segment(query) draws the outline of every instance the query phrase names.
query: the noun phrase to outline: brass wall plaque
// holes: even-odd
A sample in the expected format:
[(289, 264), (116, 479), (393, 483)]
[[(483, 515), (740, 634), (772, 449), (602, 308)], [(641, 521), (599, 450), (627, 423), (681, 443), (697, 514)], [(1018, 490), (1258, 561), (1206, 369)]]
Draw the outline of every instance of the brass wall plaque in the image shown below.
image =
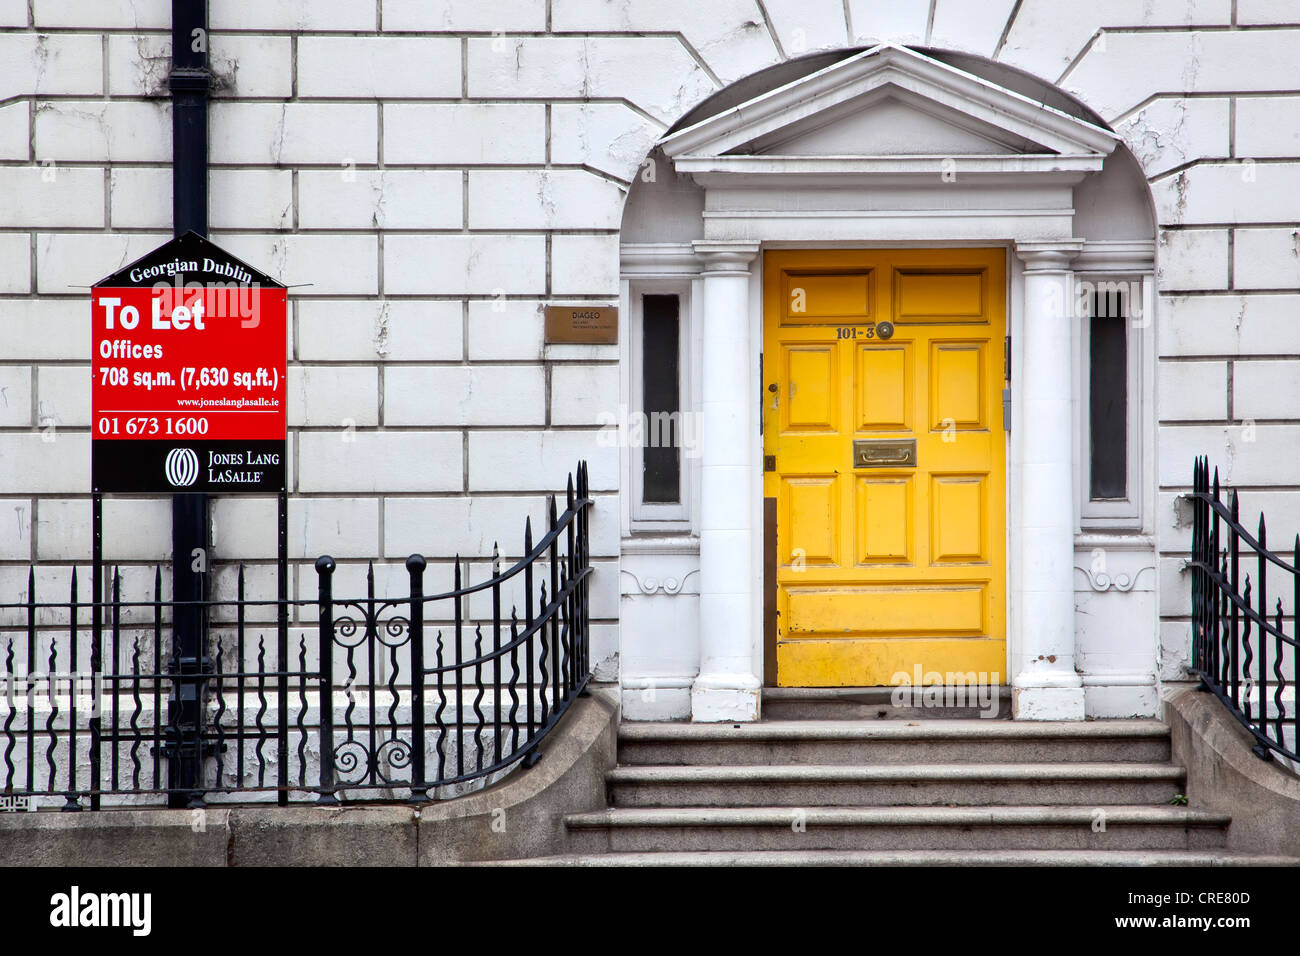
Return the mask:
[(545, 343), (550, 344), (618, 344), (618, 309), (611, 306), (546, 306), (544, 310), (545, 322)]

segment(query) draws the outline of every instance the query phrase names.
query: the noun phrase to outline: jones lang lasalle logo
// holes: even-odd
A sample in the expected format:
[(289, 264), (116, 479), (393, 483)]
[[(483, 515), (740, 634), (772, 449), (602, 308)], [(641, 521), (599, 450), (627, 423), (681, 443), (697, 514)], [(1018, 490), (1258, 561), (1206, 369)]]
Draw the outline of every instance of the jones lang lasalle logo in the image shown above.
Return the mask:
[(51, 898), (50, 925), (57, 928), (130, 928), (135, 937), (150, 936), (152, 900), (150, 893), (103, 893), (83, 892), (75, 884), (68, 893), (56, 893)]
[(195, 483), (199, 474), (199, 460), (197, 455), (191, 448), (173, 448), (166, 457), (164, 467), (166, 477), (170, 484), (176, 487), (186, 487)]

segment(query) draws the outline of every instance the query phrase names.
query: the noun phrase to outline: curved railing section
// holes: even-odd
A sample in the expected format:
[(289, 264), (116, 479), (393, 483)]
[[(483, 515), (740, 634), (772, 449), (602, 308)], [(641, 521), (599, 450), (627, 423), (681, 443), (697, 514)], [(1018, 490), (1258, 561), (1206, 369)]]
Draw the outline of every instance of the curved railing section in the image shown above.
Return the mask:
[[(1268, 549), (1265, 519), (1261, 513), (1254, 536), (1241, 525), (1237, 491), (1231, 490), (1223, 502), (1217, 467), (1211, 475), (1207, 458), (1195, 459), (1192, 492), (1186, 496), (1192, 503), (1193, 520), (1191, 557), (1192, 671), (1200, 680), (1202, 687), (1215, 695), (1255, 738), (1254, 753), (1267, 760), (1275, 753), (1300, 761), (1300, 707), (1296, 707), (1296, 690), (1300, 682), (1294, 615), (1300, 604), (1300, 534), (1295, 537), (1291, 563)], [(1289, 619), (1291, 634), (1285, 631)]]
[[(373, 561), (366, 567), (362, 598), (336, 598), (336, 590), (355, 587), (358, 567), (323, 556), (315, 562), (317, 600), (284, 601), (249, 598), (248, 590), (265, 584), (264, 569), (233, 568), (232, 598), (204, 601), (209, 617), (206, 656), (198, 662), (181, 658), (169, 628), (179, 602), (164, 599), (162, 569), (154, 569), (152, 600), (123, 601), (123, 575), (114, 568), (107, 599), (86, 599), (73, 569), (66, 601), (37, 601), (37, 589), (48, 587), (31, 568), (23, 601), (0, 606), (0, 799), (6, 808), (58, 808), (182, 801), (190, 806), (248, 800), (333, 803), (364, 800), (425, 800), (456, 795), (539, 758), (542, 742), (589, 682), (590, 498), (586, 462), (568, 480), (563, 513), (548, 495), (546, 532), (535, 542), (531, 519), (524, 522), (522, 556), (503, 571), (497, 547), (490, 564), (409, 556), (400, 579), (377, 581)], [(205, 719), (197, 729), (178, 720), (182, 701), (196, 694)], [(178, 788), (183, 760), (201, 763), (199, 787)]]

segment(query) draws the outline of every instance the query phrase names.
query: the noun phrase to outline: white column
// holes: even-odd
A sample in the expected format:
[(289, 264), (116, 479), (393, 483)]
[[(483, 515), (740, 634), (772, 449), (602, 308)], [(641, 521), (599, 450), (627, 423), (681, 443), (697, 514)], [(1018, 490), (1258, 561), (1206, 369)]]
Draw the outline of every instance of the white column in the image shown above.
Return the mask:
[(746, 241), (699, 241), (693, 247), (703, 261), (702, 395), (701, 399), (700, 612), (701, 667), (692, 687), (692, 721), (753, 721), (759, 717), (760, 680), (754, 672), (753, 643), (755, 639), (752, 511), (750, 490), (757, 432), (755, 396), (750, 394), (750, 348), (749, 265), (758, 252), (758, 243)]
[(1016, 253), (1025, 264), (1021, 383), (1012, 395), (1022, 404), (1021, 433), (1016, 443), (1020, 453), (1019, 490), (1021, 585), (1020, 636), (1012, 659), (1013, 713), (1017, 719), (1082, 720), (1085, 716), (1083, 687), (1075, 666), (1073, 559), (1075, 504), (1073, 448), (1070, 263), (1082, 248), (1081, 240), (1017, 243)]

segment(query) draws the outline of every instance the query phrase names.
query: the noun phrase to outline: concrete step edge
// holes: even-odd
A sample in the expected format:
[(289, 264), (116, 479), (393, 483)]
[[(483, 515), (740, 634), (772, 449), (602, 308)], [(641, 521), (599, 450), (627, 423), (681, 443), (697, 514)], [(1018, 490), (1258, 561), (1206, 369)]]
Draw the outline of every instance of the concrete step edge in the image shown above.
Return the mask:
[[(791, 827), (797, 813), (805, 826), (1090, 826), (1100, 818), (1108, 825), (1141, 825), (1199, 827), (1226, 827), (1230, 822), (1230, 815), (1183, 808), (1115, 805), (1102, 808), (1058, 806), (928, 807), (895, 806), (881, 807), (845, 807), (611, 808), (565, 816), (566, 826), (575, 829), (623, 827)], [(1097, 809), (1104, 809), (1104, 817), (1098, 818)]]
[(1169, 739), (1169, 727), (1158, 721), (1128, 721), (1043, 722), (986, 720), (976, 718), (944, 720), (798, 720), (727, 724), (636, 722), (625, 721), (618, 726), (619, 743), (664, 742), (742, 742), (776, 740), (974, 740), (978, 739), (1017, 740)]
[(902, 850), (880, 851), (850, 850), (775, 850), (771, 851), (676, 851), (562, 855), (521, 860), (484, 861), (468, 864), (472, 866), (592, 866), (599, 867), (642, 866), (690, 867), (699, 866), (1052, 866), (1069, 867), (1092, 866), (1143, 867), (1158, 866), (1227, 867), (1247, 866), (1300, 867), (1300, 858), (1208, 851), (1182, 850), (1010, 850), (1004, 851)]
[(628, 765), (615, 767), (606, 774), (607, 781), (612, 784), (667, 783), (820, 782), (1011, 781), (1100, 781), (1181, 780), (1185, 778), (1184, 768), (1172, 764), (1140, 763), (1054, 763), (988, 763), (950, 764), (814, 765), (792, 764), (756, 765)]

